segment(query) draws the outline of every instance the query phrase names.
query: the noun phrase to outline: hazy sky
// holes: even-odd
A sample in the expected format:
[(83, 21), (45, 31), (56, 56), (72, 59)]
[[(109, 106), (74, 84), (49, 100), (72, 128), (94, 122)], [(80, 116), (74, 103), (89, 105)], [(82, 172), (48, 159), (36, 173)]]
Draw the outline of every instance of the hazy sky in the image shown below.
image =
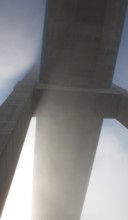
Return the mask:
[(128, 90), (128, 8), (127, 6), (127, 11), (125, 19), (123, 31), (120, 44), (117, 60), (116, 64), (115, 69), (113, 80), (113, 84), (114, 83), (123, 88), (127, 90)]
[(0, 3), (0, 104), (6, 98), (16, 83), (28, 70), (32, 68), (35, 63), (39, 62), (39, 58), (41, 49), (42, 38), (43, 26), (44, 14), (45, 4), (45, 0), (1, 0)]
[(80, 220), (127, 220), (128, 218), (128, 189), (127, 191), (128, 183), (128, 130), (115, 119), (105, 119), (103, 124), (96, 155), (94, 164), (86, 197), (82, 215)]

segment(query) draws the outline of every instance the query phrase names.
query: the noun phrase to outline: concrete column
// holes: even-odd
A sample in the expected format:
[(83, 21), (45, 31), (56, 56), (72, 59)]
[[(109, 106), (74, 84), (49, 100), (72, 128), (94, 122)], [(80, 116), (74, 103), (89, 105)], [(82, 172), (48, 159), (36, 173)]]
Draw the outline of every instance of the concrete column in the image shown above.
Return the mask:
[(121, 122), (119, 123), (121, 123), (126, 127), (128, 128), (128, 91), (116, 85), (113, 85), (113, 87), (117, 92), (118, 90), (118, 93), (122, 94), (122, 99), (121, 97), (120, 105), (118, 111), (117, 120)]
[(33, 109), (33, 99), (32, 101), (33, 93), (33, 89), (35, 82), (35, 73), (32, 73), (28, 75), (20, 82), (19, 82), (12, 93), (5, 102), (0, 108), (0, 215), (1, 213), (4, 205), (10, 186), (14, 173), (17, 163), (22, 147), (23, 143), (27, 130), (32, 115)]
[(120, 96), (117, 94), (106, 93), (86, 90), (84, 91), (79, 91), (71, 89), (51, 89), (43, 90), (42, 98), (36, 112), (37, 118), (37, 128), (35, 154), (34, 175), (33, 195), (32, 220), (66, 220), (79, 220), (87, 188), (93, 162), (96, 150), (103, 117), (112, 117), (117, 114), (117, 110), (120, 100)]
[(125, 14), (127, 0), (67, 0), (48, 0), (46, 25), (45, 38), (45, 45), (43, 45), (40, 80), (48, 83), (61, 85), (91, 88), (106, 88), (110, 87), (113, 75), (121, 33), (122, 31), (123, 21)]

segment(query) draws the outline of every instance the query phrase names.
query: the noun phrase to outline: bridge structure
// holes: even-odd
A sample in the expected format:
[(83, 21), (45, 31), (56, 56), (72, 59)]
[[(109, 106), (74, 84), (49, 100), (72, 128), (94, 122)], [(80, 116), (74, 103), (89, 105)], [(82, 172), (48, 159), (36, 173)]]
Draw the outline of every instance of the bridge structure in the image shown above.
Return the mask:
[(127, 0), (47, 0), (46, 17), (43, 41), (40, 76), (38, 80), (36, 73), (32, 71), (21, 81), (17, 84), (12, 93), (3, 104), (0, 108), (0, 214), (2, 211), (13, 176), (30, 120), (33, 115), (37, 117), (34, 169), (33, 186), (32, 220), (54, 220), (79, 220), (81, 213), (97, 146), (103, 119), (106, 118), (115, 118), (121, 122), (124, 126), (128, 127), (128, 96), (127, 92), (111, 84), (122, 30), (122, 28), (127, 4)]

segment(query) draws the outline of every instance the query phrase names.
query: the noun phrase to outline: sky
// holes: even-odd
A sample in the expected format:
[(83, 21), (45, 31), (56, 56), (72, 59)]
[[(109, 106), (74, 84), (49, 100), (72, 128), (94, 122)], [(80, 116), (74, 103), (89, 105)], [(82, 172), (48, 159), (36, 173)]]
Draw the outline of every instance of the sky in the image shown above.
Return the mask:
[(104, 119), (98, 145), (94, 163), (88, 188), (87, 193), (84, 204), (82, 214), (80, 220), (127, 220), (128, 218), (128, 207), (127, 209), (128, 201), (128, 189), (127, 191), (128, 183), (128, 130), (115, 119)]
[[(124, 220), (128, 220), (128, 213), (127, 209), (128, 199), (127, 187), (128, 183), (128, 177), (127, 173), (128, 167), (128, 130), (125, 128), (115, 120), (109, 120), (105, 119), (103, 125), (92, 173), (82, 214), (80, 220)], [(0, 3), (0, 104), (2, 104), (12, 90), (14, 86), (33, 66), (37, 66), (37, 70), (40, 62), (40, 58), (42, 41), (43, 25), (45, 5), (45, 0), (1, 0)], [(127, 60), (128, 56), (128, 9), (127, 11), (127, 15), (125, 19), (124, 28), (118, 54), (113, 81), (117, 85), (128, 90), (128, 64)], [(28, 220), (28, 218), (22, 217), (23, 220)], [(2, 220), (7, 219), (3, 217)], [(15, 220), (13, 218), (8, 220)]]
[(128, 90), (128, 6), (127, 8), (126, 15), (124, 23), (123, 33), (122, 33), (120, 45), (117, 58), (114, 74), (113, 81), (113, 83), (127, 90)]
[(33, 66), (38, 69), (40, 58), (42, 40), (43, 26), (45, 6), (45, 0), (1, 0), (0, 3), (0, 104), (4, 103), (3, 102), (13, 89), (14, 85), (30, 70)]

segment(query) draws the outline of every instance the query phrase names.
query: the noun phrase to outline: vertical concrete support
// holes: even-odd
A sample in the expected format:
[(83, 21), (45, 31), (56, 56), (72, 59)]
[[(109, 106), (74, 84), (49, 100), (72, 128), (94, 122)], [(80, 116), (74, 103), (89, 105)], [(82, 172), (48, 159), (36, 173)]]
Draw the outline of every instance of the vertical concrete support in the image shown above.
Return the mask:
[(122, 99), (119, 110), (118, 117), (117, 118), (120, 122), (121, 123), (128, 128), (128, 95), (124, 95), (122, 98)]
[(46, 37), (45, 45), (43, 45), (40, 80), (43, 82), (60, 85), (93, 88), (106, 88), (110, 87), (113, 75), (120, 37), (122, 30), (122, 26), (126, 8), (127, 0), (56, 0), (48, 0), (48, 15), (46, 20), (47, 24), (46, 29)]
[[(35, 156), (34, 188), (33, 195), (32, 220), (78, 220), (80, 217), (82, 205), (87, 187), (93, 161), (96, 149), (103, 117), (118, 118), (118, 111), (122, 98), (120, 94), (107, 93), (104, 89), (110, 88), (113, 74), (119, 41), (122, 29), (123, 20), (125, 13), (125, 8), (127, 0), (57, 0), (48, 0), (48, 11), (46, 33), (46, 39), (42, 55), (40, 82), (47, 87), (43, 91), (41, 102), (37, 110), (38, 121), (37, 119), (37, 132)], [(103, 89), (103, 91), (96, 91), (95, 89)]]
[[(35, 157), (34, 174), (32, 220), (54, 220), (52, 219), (61, 220), (69, 219), (72, 220), (79, 220), (85, 195), (97, 146), (99, 136), (102, 123), (102, 119), (104, 116), (112, 117), (117, 114), (117, 109), (120, 102), (120, 96), (117, 94), (110, 94), (87, 91), (67, 90), (58, 90), (52, 89), (50, 90), (44, 90), (42, 96), (41, 100), (36, 113), (38, 117), (37, 122), (37, 129), (36, 140)], [(113, 99), (116, 102), (113, 104)]]
[(33, 110), (33, 99), (32, 101), (33, 93), (33, 89), (35, 82), (35, 73), (32, 73), (28, 75), (20, 82), (18, 84), (14, 89), (12, 93), (5, 102), (0, 109), (0, 214), (1, 214), (3, 207), (14, 173), (17, 163), (22, 147), (23, 143), (32, 114)]
[(110, 87), (111, 85), (112, 80), (117, 56), (120, 39), (121, 35), (125, 12), (127, 7), (127, 0), (119, 1), (121, 0), (107, 0), (106, 9), (104, 19), (104, 23), (101, 36), (101, 40), (99, 49), (99, 53), (97, 53), (98, 60), (97, 63), (96, 71), (97, 71), (96, 75), (98, 75), (99, 71), (100, 70), (104, 77), (104, 80), (109, 84), (106, 86)]

